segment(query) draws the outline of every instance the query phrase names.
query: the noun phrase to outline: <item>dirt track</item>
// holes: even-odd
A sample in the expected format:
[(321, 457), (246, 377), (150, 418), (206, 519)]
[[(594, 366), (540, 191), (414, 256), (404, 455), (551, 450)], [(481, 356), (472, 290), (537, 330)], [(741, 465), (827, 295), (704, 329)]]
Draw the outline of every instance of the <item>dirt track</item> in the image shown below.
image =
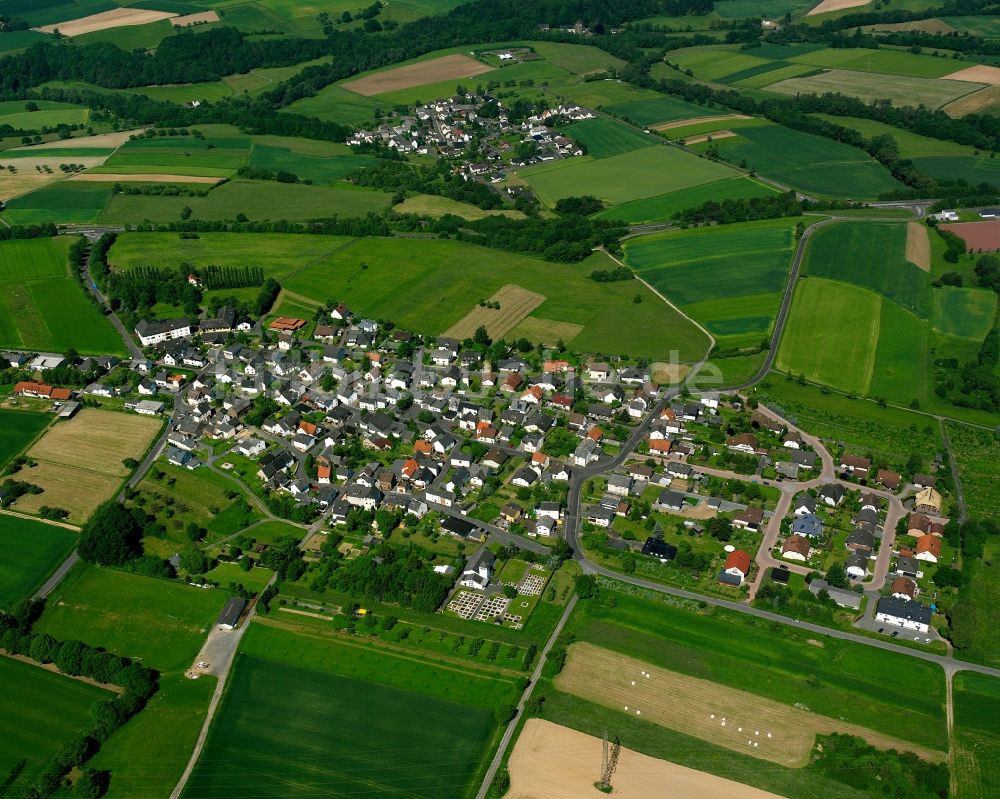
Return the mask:
[(52, 33), (57, 29), (63, 36), (72, 37), (116, 27), (142, 25), (178, 16), (174, 13), (133, 8), (118, 8), (112, 10), (72, 20), (65, 21), (57, 24), (45, 26), (35, 29), (45, 33)]
[(343, 83), (343, 88), (365, 96), (370, 96), (451, 79), (471, 77), (487, 72), (493, 71), (493, 68), (462, 54), (453, 54), (372, 74), (365, 77)]
[(905, 255), (906, 260), (914, 264), (926, 272), (930, 272), (930, 245), (926, 227), (920, 223), (910, 221), (907, 225), (907, 235)]
[[(595, 737), (539, 719), (530, 719), (525, 724), (508, 764), (512, 784), (505, 799), (572, 799), (607, 796), (593, 785), (600, 776), (602, 741)], [(644, 799), (669, 796), (673, 799), (713, 799), (720, 796), (729, 799), (774, 799), (778, 795), (622, 748), (617, 768), (612, 781), (613, 795), (619, 799)]]

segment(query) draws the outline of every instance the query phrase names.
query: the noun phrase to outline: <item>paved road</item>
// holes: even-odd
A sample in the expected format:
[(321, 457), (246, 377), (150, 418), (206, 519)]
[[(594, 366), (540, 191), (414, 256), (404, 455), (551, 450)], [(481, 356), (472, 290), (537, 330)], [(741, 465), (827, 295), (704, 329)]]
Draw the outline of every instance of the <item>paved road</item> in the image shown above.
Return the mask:
[(45, 582), (32, 597), (32, 600), (36, 601), (44, 599), (52, 592), (66, 575), (80, 559), (78, 554), (75, 549), (67, 558)]
[(939, 427), (943, 444), (949, 455), (949, 460), (953, 482), (955, 487), (956, 499), (959, 511), (959, 522), (964, 523), (968, 518), (967, 507), (965, 501), (963, 489), (961, 482), (959, 469), (951, 448), (946, 424), (944, 419), (938, 418)]
[(548, 654), (564, 627), (578, 600), (575, 593), (570, 599), (560, 619), (538, 658), (536, 666), (530, 678), (529, 684), (525, 689), (517, 705), (517, 712), (507, 727), (475, 799), (484, 799), (509, 746), (525, 706), (531, 695), (540, 677)]
[[(107, 311), (107, 317), (115, 328), (133, 359), (142, 358), (142, 351), (135, 342), (130, 333), (113, 310), (106, 296), (102, 294), (95, 284), (90, 274), (88, 257), (84, 262), (84, 267), (82, 273), (82, 279), (85, 286), (97, 300)], [(77, 230), (92, 241), (99, 237), (105, 232), (116, 232), (121, 229), (87, 229)]]
[(440, 514), (472, 523), (488, 533), (490, 539), (504, 544), (512, 543), (523, 549), (542, 555), (552, 554), (550, 548), (538, 542), (523, 536), (506, 531), (492, 524), (462, 514), (460, 510), (435, 503), (425, 499), (429, 509)]

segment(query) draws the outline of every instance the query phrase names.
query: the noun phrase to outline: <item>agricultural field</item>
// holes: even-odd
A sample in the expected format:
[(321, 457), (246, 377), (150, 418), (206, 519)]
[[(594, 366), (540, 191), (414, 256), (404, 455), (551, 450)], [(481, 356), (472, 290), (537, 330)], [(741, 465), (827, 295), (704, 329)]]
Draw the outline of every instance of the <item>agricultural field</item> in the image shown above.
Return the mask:
[(869, 139), (877, 136), (892, 135), (898, 146), (900, 156), (905, 158), (920, 159), (941, 156), (957, 164), (963, 158), (973, 158), (976, 149), (950, 141), (920, 135), (907, 130), (873, 120), (827, 114), (816, 114), (815, 117), (838, 125), (856, 130)]
[(939, 108), (963, 96), (983, 88), (983, 84), (956, 80), (945, 80), (834, 69), (807, 77), (790, 78), (767, 86), (766, 91), (790, 95), (810, 93), (821, 94), (829, 92), (837, 92), (867, 101), (890, 98), (896, 105), (923, 106)]
[(471, 78), (493, 70), (493, 68), (468, 56), (456, 53), (455, 54), (392, 67), (355, 78), (341, 84), (343, 88), (364, 96), (373, 96), (449, 80)]
[[(11, 224), (23, 225), (56, 221), (60, 223), (82, 223), (95, 222), (111, 198), (112, 192), (111, 184), (60, 181), (57, 185), (47, 185), (11, 200), (4, 208), (2, 218)], [(58, 158), (59, 162), (80, 162), (80, 158)]]
[(961, 795), (977, 799), (987, 799), (1000, 779), (1000, 730), (997, 725), (997, 720), (1000, 716), (1000, 680), (994, 678), (968, 672), (960, 672), (954, 676), (954, 696), (955, 750), (953, 766)]
[(112, 734), (89, 764), (92, 768), (110, 770), (112, 774), (109, 790), (105, 795), (109, 799), (160, 799), (170, 793), (187, 764), (204, 721), (215, 684), (212, 675), (203, 675), (197, 680), (192, 680), (181, 674), (169, 674), (160, 676), (157, 691), (140, 713)]
[(0, 346), (61, 352), (74, 348), (81, 353), (124, 355), (122, 341), (110, 323), (87, 297), (68, 260), (68, 251), (73, 239), (66, 237), (53, 239), (16, 240), (0, 242)]
[(744, 163), (762, 175), (807, 193), (838, 198), (872, 199), (899, 186), (886, 169), (860, 150), (832, 140), (774, 125), (738, 129), (736, 136), (696, 145), (692, 148), (700, 153), (714, 146), (723, 158), (732, 163)]
[(563, 129), (563, 133), (585, 147), (587, 154), (599, 159), (619, 155), (656, 144), (656, 140), (650, 136), (625, 125), (606, 118), (602, 117), (574, 123)]
[(77, 537), (75, 532), (62, 527), (13, 516), (3, 516), (0, 520), (0, 543), (3, 547), (4, 557), (0, 563), (0, 609), (8, 609), (16, 602), (28, 596), (37, 589), (74, 548)]
[(858, 735), (879, 748), (913, 751), (923, 759), (939, 762), (947, 757), (944, 752), (870, 730), (865, 726), (834, 719), (736, 689), (722, 686), (716, 682), (652, 666), (647, 662), (584, 642), (570, 645), (566, 664), (553, 683), (558, 689), (600, 704), (621, 713), (623, 708), (652, 722), (708, 741), (714, 744), (791, 768), (801, 768), (809, 762), (817, 736), (835, 733)]
[(346, 125), (361, 126), (374, 119), (376, 109), (388, 109), (392, 104), (381, 100), (362, 96), (348, 90), (337, 84), (331, 84), (322, 88), (314, 95), (297, 100), (286, 108), (287, 112), (316, 117), (324, 121), (331, 121)]
[(375, 159), (371, 156), (355, 155), (348, 152), (341, 154), (325, 157), (296, 152), (291, 149), (254, 143), (252, 148), (249, 165), (254, 168), (268, 169), (273, 172), (288, 171), (303, 180), (310, 180), (318, 184), (329, 184), (341, 180), (349, 174), (374, 163)]
[(415, 195), (392, 207), (395, 212), (404, 214), (410, 213), (437, 218), (449, 214), (473, 221), (491, 216), (504, 216), (515, 219), (521, 219), (525, 218), (523, 213), (514, 209), (494, 210), (484, 210), (470, 204), (435, 195)]
[[(659, 127), (661, 124), (705, 117), (715, 106), (694, 104), (678, 99), (659, 94), (649, 98), (645, 98), (609, 105), (604, 109), (609, 113), (627, 119), (638, 125)], [(719, 113), (727, 113), (727, 109), (720, 108)]]
[(698, 207), (708, 201), (721, 202), (728, 200), (747, 199), (772, 195), (777, 191), (751, 178), (741, 176), (721, 180), (649, 198), (624, 203), (597, 213), (596, 218), (610, 219), (635, 224), (639, 224), (667, 220), (676, 212), (690, 208)]
[(530, 184), (542, 202), (550, 207), (563, 197), (592, 194), (610, 205), (661, 195), (669, 191), (680, 190), (734, 176), (734, 172), (729, 166), (704, 159), (698, 159), (673, 147), (658, 146), (639, 149), (619, 155), (595, 160), (576, 158), (532, 166), (519, 170), (518, 174)]
[[(604, 254), (596, 253), (578, 265), (562, 265), (451, 241), (425, 241), (382, 239), (360, 239), (307, 266), (281, 282), (288, 291), (321, 302), (332, 296), (375, 318), (390, 319), (405, 328), (439, 335), (509, 282), (547, 298), (508, 334), (554, 344), (561, 337), (568, 346), (588, 352), (624, 353), (656, 359), (676, 348), (682, 360), (697, 360), (709, 346), (705, 336), (645, 288), (631, 281), (598, 284), (587, 277), (594, 269), (615, 269), (615, 264)], [(386, 285), (396, 285), (397, 291), (386, 292)], [(553, 336), (548, 323), (557, 323)]]
[(139, 137), (123, 144), (98, 172), (105, 174), (155, 174), (160, 173), (180, 175), (228, 177), (246, 163), (249, 156), (250, 144), (248, 137), (209, 136), (202, 139), (192, 136), (171, 136), (167, 137)]
[(88, 408), (82, 410), (70, 420), (61, 421), (48, 430), (26, 453), (36, 464), (21, 472), (23, 479), (44, 489), (41, 494), (27, 494), (16, 501), (16, 510), (36, 514), (43, 505), (69, 510), (68, 521), (83, 523), (99, 504), (112, 496), (131, 471), (121, 463), (126, 458), (140, 459), (162, 426), (159, 420), (137, 415)]
[[(206, 797), (230, 795), (232, 778), (253, 779), (257, 795), (283, 797), (315, 794), (320, 787), (334, 784), (351, 795), (363, 790), (381, 793), (398, 788), (398, 771), (405, 770), (408, 797), (462, 797), (470, 795), (485, 764), (497, 724), (492, 697), (513, 699), (513, 683), (451, 666), (447, 669), (417, 658), (403, 658), (382, 650), (344, 641), (295, 636), (279, 628), (254, 624), (247, 632), (222, 705), (210, 731), (204, 752), (189, 782), (185, 795)], [(452, 700), (448, 695), (458, 680), (472, 689)], [(469, 681), (482, 684), (488, 692), (476, 691)]]
[(776, 363), (779, 368), (813, 381), (838, 387), (855, 394), (866, 394), (871, 385), (882, 306), (881, 300), (874, 292), (845, 283), (811, 277), (801, 281), (796, 288), (790, 312), (780, 344)]
[(82, 106), (62, 102), (43, 100), (34, 101), (38, 111), (28, 111), (24, 100), (0, 101), (0, 125), (8, 125), (19, 130), (39, 130), (44, 127), (54, 128), (60, 125), (73, 125), (86, 123), (90, 111)]
[(943, 286), (934, 290), (934, 329), (940, 333), (981, 342), (992, 328), (997, 308), (997, 296), (994, 292), (984, 289)]
[(953, 457), (957, 463), (965, 497), (972, 516), (1000, 518), (1000, 487), (996, 479), (996, 467), (997, 459), (1000, 455), (1000, 443), (987, 431), (949, 422), (947, 427)]
[(996, 184), (1000, 178), (1000, 161), (984, 155), (968, 155), (963, 157), (925, 156), (914, 159), (914, 163), (919, 169), (932, 177), (942, 180), (964, 180), (971, 186), (976, 186), (983, 182)]
[(786, 283), (794, 242), (795, 220), (781, 220), (676, 231), (632, 238), (625, 243), (626, 259), (640, 276), (715, 335), (723, 349), (755, 345), (769, 335)]
[(103, 647), (117, 655), (140, 658), (145, 665), (163, 672), (180, 672), (190, 666), (227, 598), (226, 591), (199, 589), (181, 582), (155, 578), (90, 565), (81, 562), (75, 566), (48, 599), (44, 613), (34, 628), (35, 632), (47, 633), (60, 640), (77, 639), (92, 646)]
[(0, 468), (4, 467), (9, 461), (35, 439), (48, 425), (52, 420), (52, 415), (27, 411), (7, 410), (0, 409)]
[(48, 766), (48, 760), (74, 739), (93, 726), (92, 707), (96, 702), (113, 698), (111, 692), (29, 664), (0, 656), (0, 720), (5, 731), (2, 766), (5, 781), (19, 763), (24, 762), (24, 768), (7, 787), (16, 790), (29, 785)]
[[(718, 609), (699, 609), (695, 603), (654, 595), (647, 598), (621, 593), (606, 585), (601, 591), (617, 600), (613, 608), (600, 601), (584, 603), (571, 619), (567, 629), (580, 641), (698, 680), (711, 682), (780, 704), (790, 711), (797, 708), (829, 719), (856, 725), (927, 749), (943, 751), (947, 748), (947, 731), (944, 716), (945, 687), (943, 673), (937, 665), (863, 645), (834, 639), (810, 640), (793, 628), (762, 624), (758, 619)], [(716, 644), (722, 637), (728, 643), (723, 650)]]

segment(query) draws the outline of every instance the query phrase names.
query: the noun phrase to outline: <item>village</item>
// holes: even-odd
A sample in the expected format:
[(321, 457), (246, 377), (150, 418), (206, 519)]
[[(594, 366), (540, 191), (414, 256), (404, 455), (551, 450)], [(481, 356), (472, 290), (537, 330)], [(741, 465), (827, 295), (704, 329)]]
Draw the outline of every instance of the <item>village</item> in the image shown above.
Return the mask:
[[(424, 542), (453, 541), (437, 549), (433, 569), (455, 581), (442, 611), (463, 618), (520, 628), (559, 561), (545, 560), (557, 542), (599, 565), (710, 595), (803, 614), (893, 637), (903, 634), (928, 643), (935, 639), (933, 566), (951, 564), (956, 554), (945, 539), (947, 475), (896, 472), (846, 450), (833, 454), (819, 441), (744, 395), (669, 393), (652, 381), (648, 363), (491, 342), (482, 330), (469, 341), (423, 337), (365, 317), (338, 303), (317, 321), (278, 316), (258, 325), (224, 306), (210, 319), (141, 320), (134, 329), (144, 357), (124, 362), (109, 357), (69, 360), (57, 354), (4, 352), (11, 365), (42, 376), (70, 367), (94, 379), (78, 390), (25, 379), (14, 386), (13, 396), (47, 400), (63, 419), (83, 405), (99, 405), (167, 420), (154, 454), (173, 469), (223, 471), (272, 512), (317, 531), (305, 546), (310, 559), (323, 559), (325, 538), (335, 536), (339, 553), (353, 559), (385, 540), (375, 515), (389, 513)], [(261, 558), (268, 544), (245, 553), (235, 545), (223, 551), (223, 559)], [(497, 563), (496, 545), (527, 556)], [(17, 496), (1, 496), (16, 510)]]

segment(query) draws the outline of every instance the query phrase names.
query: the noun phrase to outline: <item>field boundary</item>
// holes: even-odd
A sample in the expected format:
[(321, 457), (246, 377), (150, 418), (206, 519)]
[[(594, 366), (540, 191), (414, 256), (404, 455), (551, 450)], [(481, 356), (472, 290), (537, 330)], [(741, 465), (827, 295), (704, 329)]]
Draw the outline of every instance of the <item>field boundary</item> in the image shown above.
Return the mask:
[(57, 527), (63, 528), (77, 533), (81, 532), (81, 527), (66, 522), (54, 520), (15, 511), (5, 508), (0, 508), (0, 515), (6, 515), (27, 520), (46, 524)]

